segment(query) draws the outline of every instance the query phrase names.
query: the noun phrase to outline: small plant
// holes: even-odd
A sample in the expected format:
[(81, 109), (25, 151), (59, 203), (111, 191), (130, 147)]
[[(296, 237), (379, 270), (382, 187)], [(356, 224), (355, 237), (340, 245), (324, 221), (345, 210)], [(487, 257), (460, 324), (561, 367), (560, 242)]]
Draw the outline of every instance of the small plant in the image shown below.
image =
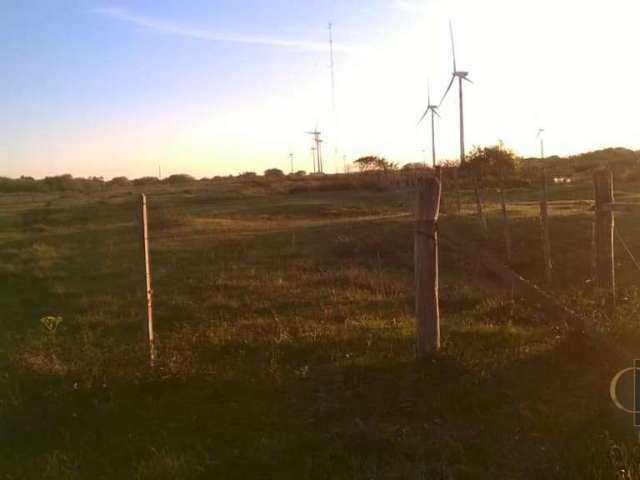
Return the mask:
[(48, 332), (54, 334), (59, 326), (63, 322), (63, 318), (59, 316), (45, 316), (40, 319), (40, 322)]

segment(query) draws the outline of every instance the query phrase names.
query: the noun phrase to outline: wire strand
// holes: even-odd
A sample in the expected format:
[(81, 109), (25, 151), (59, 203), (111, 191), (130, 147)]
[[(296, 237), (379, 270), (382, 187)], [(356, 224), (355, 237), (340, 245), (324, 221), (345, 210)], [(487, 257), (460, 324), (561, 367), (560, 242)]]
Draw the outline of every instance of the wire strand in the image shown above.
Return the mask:
[(635, 265), (638, 270), (640, 271), (640, 264), (632, 253), (627, 244), (622, 237), (616, 225), (614, 228), (616, 235), (618, 239), (629, 256)]

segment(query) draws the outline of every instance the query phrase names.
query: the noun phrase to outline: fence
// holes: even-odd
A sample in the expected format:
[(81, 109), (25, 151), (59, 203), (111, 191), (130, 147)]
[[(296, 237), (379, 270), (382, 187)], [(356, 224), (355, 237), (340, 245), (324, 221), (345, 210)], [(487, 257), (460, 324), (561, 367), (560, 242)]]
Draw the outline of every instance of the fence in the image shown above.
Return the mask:
[[(440, 317), (437, 292), (438, 280), (438, 265), (437, 214), (439, 209), (441, 176), (439, 172), (430, 182), (424, 181), (418, 184), (417, 195), (415, 268), (416, 272), (416, 296), (417, 348), (418, 356), (423, 356), (439, 349)], [(593, 264), (593, 281), (597, 287), (596, 293), (605, 312), (612, 314), (616, 306), (616, 276), (614, 239), (618, 238), (624, 250), (639, 271), (640, 266), (621, 234), (615, 227), (615, 211), (640, 211), (640, 204), (626, 203), (615, 203), (614, 196), (613, 175), (609, 169), (602, 168), (595, 171), (593, 175), (594, 195), (592, 240), (591, 245)], [(499, 193), (504, 241), (504, 259), (497, 258), (480, 245), (475, 246), (478, 261), (487, 269), (517, 290), (521, 295), (548, 312), (561, 315), (572, 327), (583, 331), (589, 327), (588, 322), (559, 302), (554, 296), (517, 274), (512, 268), (511, 224), (509, 218), (509, 207), (503, 179), (501, 177)], [(541, 233), (540, 247), (544, 261), (544, 269), (547, 286), (551, 287), (553, 279), (553, 270), (549, 222), (552, 211), (549, 205), (547, 179), (546, 173), (542, 181), (539, 214)], [(472, 176), (473, 196), (479, 228), (483, 240), (488, 240), (488, 226), (484, 211), (480, 185), (477, 177)], [(469, 239), (447, 238), (448, 242), (461, 251)], [(433, 232), (431, 238), (424, 232)], [(459, 192), (456, 187), (455, 195), (459, 198)]]
[[(455, 207), (448, 210), (447, 214), (458, 215), (461, 211), (459, 181), (465, 181), (470, 188), (474, 214), (477, 218), (480, 243), (476, 244), (469, 238), (458, 238), (450, 232), (444, 232), (446, 241), (458, 251), (472, 250), (477, 261), (520, 295), (550, 314), (560, 316), (573, 328), (584, 331), (590, 327), (585, 319), (565, 306), (549, 291), (553, 284), (552, 242), (554, 232), (549, 225), (554, 213), (553, 203), (549, 201), (548, 178), (544, 175), (540, 187), (539, 213), (540, 237), (539, 242), (531, 241), (532, 245), (538, 244), (543, 262), (545, 289), (520, 275), (514, 270), (513, 225), (510, 214), (512, 209), (504, 178), (500, 178), (497, 190), (504, 248), (503, 256), (487, 248), (490, 233), (481, 181), (475, 176), (464, 178), (456, 174), (449, 184)], [(414, 254), (416, 333), (418, 358), (439, 350), (441, 343), (440, 337), (439, 276), (438, 253), (439, 240), (438, 224), (444, 190), (442, 171), (438, 168), (435, 172), (425, 171), (415, 175), (393, 177), (403, 179), (395, 187), (404, 188), (408, 186), (416, 194)], [(640, 205), (614, 202), (613, 174), (605, 168), (594, 172), (593, 179), (594, 191), (592, 241), (593, 282), (597, 286), (596, 293), (605, 312), (612, 313), (616, 305), (615, 238), (619, 240), (625, 252), (640, 271), (640, 266), (621, 234), (615, 228), (615, 212), (640, 210)], [(149, 240), (146, 209), (146, 196), (141, 196), (141, 216), (144, 272), (147, 309), (147, 325), (150, 365), (154, 365), (156, 354), (154, 340), (152, 303), (151, 270), (149, 254)]]
[[(545, 274), (539, 278), (524, 278), (519, 272), (517, 234), (518, 223), (514, 217), (517, 207), (503, 178), (498, 178), (492, 186), (497, 186), (498, 221), (492, 217), (488, 207), (489, 190), (478, 177), (449, 169), (437, 171), (426, 169), (400, 172), (366, 172), (361, 179), (375, 179), (379, 185), (409, 192), (416, 197), (415, 250), (415, 301), (417, 352), (420, 357), (440, 349), (440, 329), (438, 243), (445, 242), (458, 252), (472, 251), (474, 260), (543, 311), (560, 317), (574, 328), (582, 331), (589, 329), (589, 323), (560, 302), (552, 292), (562, 274), (556, 265), (559, 255), (552, 250), (559, 236), (554, 216), (561, 214), (559, 205), (551, 199), (554, 190), (549, 188), (547, 176), (540, 179), (536, 202), (537, 214), (535, 235), (527, 240), (527, 248), (535, 249), (541, 258), (540, 269)], [(591, 282), (595, 287), (593, 291), (603, 314), (610, 315), (615, 311), (617, 302), (616, 257), (628, 258), (633, 267), (640, 271), (640, 265), (625, 237), (616, 224), (616, 216), (621, 212), (640, 212), (640, 204), (616, 201), (612, 171), (600, 168), (592, 174), (593, 203), (583, 208), (585, 212), (592, 208), (591, 232), (584, 232), (591, 240)], [(148, 225), (146, 212), (147, 200), (143, 195), (139, 205), (141, 236), (131, 240), (142, 244), (140, 259), (136, 263), (145, 292), (146, 326), (149, 348), (149, 363), (154, 366), (157, 354), (155, 344), (153, 319), (152, 259), (149, 254), (149, 242), (161, 236), (162, 224)], [(64, 209), (75, 199), (58, 193), (52, 193), (49, 198), (36, 201), (25, 195), (10, 203), (11, 211), (22, 212), (26, 215), (38, 215), (38, 205), (46, 209), (53, 200)], [(441, 212), (452, 217), (471, 214), (477, 227), (477, 241), (472, 238), (463, 238), (446, 229), (437, 230)], [(181, 241), (185, 233), (180, 231), (169, 236), (172, 240)], [(337, 178), (351, 177), (357, 186), (360, 174)], [(150, 202), (159, 201), (161, 193), (157, 191)], [(502, 242), (495, 242), (497, 231)], [(291, 240), (294, 245), (297, 240), (294, 233)], [(464, 209), (461, 199), (464, 193)]]

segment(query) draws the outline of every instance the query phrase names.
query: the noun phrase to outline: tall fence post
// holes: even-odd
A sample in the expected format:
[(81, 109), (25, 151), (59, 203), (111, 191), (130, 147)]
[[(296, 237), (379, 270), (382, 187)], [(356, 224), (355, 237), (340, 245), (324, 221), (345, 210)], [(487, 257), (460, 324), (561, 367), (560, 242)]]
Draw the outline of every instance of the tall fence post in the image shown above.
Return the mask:
[(608, 168), (594, 171), (595, 221), (595, 243), (596, 275), (597, 287), (606, 293), (606, 305), (612, 311), (615, 307), (616, 296), (615, 287), (614, 242), (614, 211), (613, 178), (612, 173)]
[(152, 300), (152, 286), (150, 266), (149, 238), (148, 231), (148, 221), (146, 195), (143, 193), (141, 196), (141, 203), (142, 225), (143, 234), (142, 238), (143, 242), (145, 278), (147, 306), (147, 329), (149, 345), (149, 350), (150, 366), (153, 368), (155, 364), (156, 355), (154, 339), (153, 309)]
[(415, 232), (415, 276), (417, 357), (421, 358), (440, 349), (440, 324), (438, 290), (438, 248), (437, 223), (439, 214), (441, 191), (441, 172), (439, 167), (434, 178), (424, 178), (419, 181), (417, 191), (416, 223)]
[(457, 213), (460, 214), (462, 209), (460, 193), (459, 182), (459, 167), (455, 167), (454, 170), (454, 187), (456, 202)]
[(483, 236), (487, 240), (489, 235), (487, 221), (483, 211), (483, 206), (481, 194), (478, 179), (476, 175), (473, 176), (474, 188), (474, 193), (475, 197), (477, 214), (481, 227)]
[(545, 275), (546, 282), (550, 285), (552, 284), (553, 270), (549, 229), (548, 202), (548, 194), (547, 175), (546, 170), (543, 173), (543, 184), (542, 195), (540, 203), (540, 215), (541, 237), (543, 248)]
[(500, 177), (500, 195), (501, 207), (503, 222), (503, 230), (505, 245), (505, 250), (507, 263), (510, 267), (512, 263), (512, 253), (511, 240), (509, 220), (507, 209), (505, 191), (504, 182), (504, 178), (502, 174)]

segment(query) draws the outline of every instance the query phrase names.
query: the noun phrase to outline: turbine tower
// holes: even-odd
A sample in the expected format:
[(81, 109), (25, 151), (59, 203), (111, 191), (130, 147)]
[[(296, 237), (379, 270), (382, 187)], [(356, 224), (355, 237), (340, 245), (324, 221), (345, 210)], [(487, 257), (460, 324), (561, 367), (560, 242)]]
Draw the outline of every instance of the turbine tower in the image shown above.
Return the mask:
[(316, 169), (316, 149), (315, 147), (311, 147), (312, 158), (313, 166), (313, 173), (315, 174), (317, 170)]
[(430, 89), (428, 85), (428, 105), (424, 113), (418, 122), (418, 126), (430, 112), (431, 114), (431, 129), (432, 151), (432, 164), (433, 168), (436, 168), (436, 159), (435, 136), (435, 122), (434, 117), (436, 116), (440, 117), (438, 111), (438, 105), (431, 104)]
[(540, 141), (540, 159), (544, 161), (544, 136), (543, 136), (545, 131), (544, 128), (539, 128), (537, 133), (537, 137)]
[(320, 137), (321, 133), (316, 126), (316, 128), (313, 132), (305, 132), (314, 137), (315, 145), (315, 154), (317, 166), (316, 173), (324, 173), (323, 168), (321, 145), (322, 141)]
[(464, 127), (463, 92), (463, 80), (472, 83), (474, 83), (468, 78), (469, 72), (460, 70), (457, 69), (453, 28), (451, 22), (449, 23), (453, 60), (453, 71), (451, 80), (440, 102), (440, 106), (442, 104), (450, 90), (456, 78), (458, 79), (459, 91), (459, 104), (460, 126), (460, 164), (463, 165), (465, 161)]

